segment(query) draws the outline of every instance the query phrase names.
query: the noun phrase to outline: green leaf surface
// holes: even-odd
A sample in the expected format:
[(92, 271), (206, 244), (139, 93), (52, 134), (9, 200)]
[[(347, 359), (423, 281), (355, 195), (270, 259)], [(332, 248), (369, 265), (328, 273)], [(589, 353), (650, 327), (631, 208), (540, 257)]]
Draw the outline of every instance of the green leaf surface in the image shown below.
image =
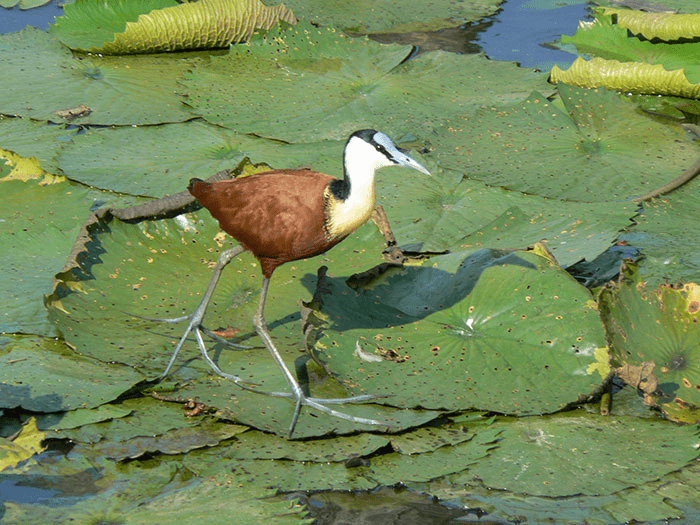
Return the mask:
[(648, 288), (640, 281), (639, 268), (634, 265), (628, 265), (623, 272), (619, 285), (609, 284), (603, 291), (600, 298), (601, 312), (617, 366), (641, 367), (648, 364), (650, 370), (630, 384), (636, 388), (642, 380), (647, 382), (646, 390), (654, 396), (648, 400), (660, 406), (670, 419), (696, 422), (700, 421), (697, 411), (700, 406), (700, 296), (700, 286), (692, 282), (676, 286), (662, 285), (656, 289)]
[(620, 236), (620, 240), (641, 249), (645, 257), (640, 263), (641, 278), (651, 286), (666, 282), (700, 282), (700, 236), (696, 227), (700, 218), (700, 211), (697, 205), (697, 181), (692, 181), (669, 195), (645, 203), (644, 209), (634, 220), (634, 226), (630, 227)]
[[(551, 262), (533, 253), (522, 252), (506, 253), (483, 250), (467, 257), (456, 254), (433, 258), (422, 267), (408, 267), (388, 273), (376, 282), (355, 291), (337, 279), (328, 281), (329, 294), (324, 298), (323, 313), (330, 318), (315, 346), (315, 357), (355, 394), (370, 392), (390, 395), (383, 402), (400, 406), (455, 410), (471, 408), (523, 415), (554, 412), (593, 393), (604, 379), (590, 367), (595, 363), (594, 350), (605, 346), (599, 319), (587, 290)], [(550, 382), (555, 382), (562, 388), (550, 389)]]
[(88, 56), (76, 57), (58, 41), (38, 29), (28, 27), (21, 31), (0, 36), (0, 75), (3, 79), (3, 96), (0, 102), (0, 113), (60, 122), (65, 119), (57, 113), (84, 105), (87, 109), (74, 119), (72, 123), (111, 125), (149, 124), (184, 121), (191, 117), (176, 95), (178, 79), (191, 64), (191, 60), (185, 60), (182, 55), (151, 57), (147, 56), (113, 57)]
[(460, 168), (471, 177), (498, 186), (551, 198), (585, 202), (618, 201), (641, 195), (670, 181), (696, 161), (700, 149), (687, 141), (682, 128), (654, 122), (640, 113), (633, 104), (616, 94), (605, 90), (588, 90), (559, 85), (561, 104), (555, 104), (535, 92), (527, 100), (508, 106), (492, 106), (452, 120), (439, 141), (444, 149), (439, 157), (453, 168)]
[[(198, 64), (185, 81), (183, 94), (195, 113), (212, 122), (241, 132), (293, 142), (313, 142), (323, 140), (345, 140), (353, 131), (365, 127), (380, 129), (393, 136), (414, 133), (419, 128), (426, 137), (429, 129), (443, 126), (444, 112), (464, 111), (488, 100), (517, 100), (532, 88), (547, 89), (543, 77), (527, 71), (516, 70), (513, 64), (492, 63), (482, 56), (462, 56), (441, 52), (424, 54), (404, 63), (412, 49), (407, 46), (378, 44), (365, 38), (350, 38), (333, 28), (318, 28), (303, 22), (283, 30), (273, 31), (252, 41), (247, 46), (233, 46), (227, 55), (212, 57), (210, 62)], [(505, 89), (504, 82), (518, 87)]]
[[(182, 215), (176, 219), (128, 225), (115, 220), (92, 231), (90, 240), (73, 271), (62, 274), (56, 290), (48, 300), (49, 313), (65, 338), (80, 353), (99, 359), (127, 363), (153, 379), (161, 375), (185, 324), (169, 325), (134, 318), (130, 313), (147, 317), (175, 317), (194, 309), (209, 280), (211, 263), (219, 256), (213, 238), (218, 232), (218, 225), (204, 211), (197, 215)], [(383, 238), (374, 225), (367, 224), (324, 257), (287, 264), (276, 270), (267, 302), (266, 316), (274, 342), (290, 366), (300, 358), (299, 366), (304, 370), (303, 337), (299, 322), (298, 299), (310, 299), (316, 283), (315, 272), (320, 264), (326, 264), (335, 272), (363, 270), (382, 262)], [(214, 329), (225, 327), (234, 334), (233, 341), (257, 346), (250, 350), (235, 350), (208, 342), (210, 355), (225, 372), (234, 373), (268, 391), (288, 391), (286, 383), (253, 332), (251, 320), (257, 304), (261, 280), (257, 261), (248, 253), (237, 258), (226, 271), (208, 311), (205, 325)], [(195, 399), (218, 411), (219, 416), (285, 435), (294, 407), (289, 400), (264, 396), (242, 390), (230, 381), (213, 375), (193, 344), (187, 344), (176, 364), (172, 381), (157, 386), (158, 393), (174, 400)], [(438, 416), (438, 412), (398, 410), (373, 404), (342, 407), (347, 413), (383, 420), (396, 429), (419, 425)], [(354, 425), (329, 417), (320, 418), (304, 409), (294, 436), (302, 437), (354, 431)], [(318, 397), (345, 397), (344, 389), (322, 373), (311, 369), (312, 393)]]
[(128, 194), (158, 197), (183, 191), (191, 177), (207, 178), (218, 171), (236, 167), (246, 156), (254, 163), (264, 162), (275, 168), (290, 168), (309, 166), (316, 170), (342, 177), (342, 156), (344, 141), (327, 141), (309, 144), (287, 144), (237, 133), (199, 120), (164, 126), (148, 126), (92, 129), (78, 136), (62, 150), (58, 159), (60, 168), (74, 180), (95, 187)]
[(700, 81), (700, 69), (695, 58), (700, 48), (700, 43), (694, 42), (673, 43), (657, 42), (653, 43), (642, 39), (630, 37), (627, 30), (617, 24), (612, 24), (609, 17), (599, 16), (590, 22), (581, 22), (574, 36), (562, 35), (561, 42), (566, 45), (573, 44), (580, 54), (591, 54), (604, 59), (615, 60), (622, 62), (638, 62), (650, 64), (662, 64), (667, 71), (683, 69), (689, 80), (693, 83)]
[(81, 0), (73, 4), (68, 4), (65, 13), (49, 31), (72, 49), (96, 53), (115, 54), (154, 53), (193, 49), (226, 47), (232, 43), (247, 41), (256, 29), (268, 29), (281, 20), (292, 24), (296, 22), (295, 16), (282, 4), (270, 8), (257, 0), (203, 0), (196, 2), (179, 4), (171, 0), (152, 0), (148, 3), (132, 0), (113, 0), (109, 1)]
[[(525, 494), (558, 497), (581, 494), (588, 495), (609, 494), (648, 482), (681, 468), (698, 456), (697, 447), (698, 433), (695, 427), (680, 427), (666, 421), (635, 418), (604, 417), (597, 415), (565, 415), (526, 418), (493, 424), (494, 429), (503, 429), (498, 448), (461, 477), (451, 481), (456, 484), (477, 477), (488, 487)], [(657, 440), (659, 435), (664, 435), (665, 447), (655, 447), (655, 454), (648, 454), (649, 443)]]
[(0, 336), (0, 407), (5, 408), (19, 407), (36, 412), (55, 412), (85, 407), (92, 408), (113, 400), (143, 379), (142, 375), (123, 365), (103, 363), (75, 355), (64, 343), (55, 340), (31, 336)]
[(552, 83), (565, 83), (575, 86), (587, 88), (597, 88), (602, 87), (627, 93), (658, 95), (666, 95), (690, 98), (700, 98), (700, 83), (690, 84), (684, 69), (677, 69), (669, 72), (660, 64), (653, 65), (645, 63), (629, 62), (621, 62), (614, 60), (607, 60), (595, 57), (588, 61), (579, 57), (565, 72), (555, 65), (551, 72), (550, 79)]
[(63, 15), (55, 19), (55, 23), (49, 26), (49, 33), (70, 48), (97, 52), (103, 43), (114, 41), (114, 34), (123, 33), (129, 22), (136, 22), (141, 14), (147, 14), (151, 11), (179, 5), (175, 0), (107, 0), (103, 1), (85, 0), (75, 0), (64, 6)]
[(46, 185), (34, 180), (26, 182), (17, 181), (0, 181), (6, 203), (0, 212), (0, 235), (5, 241), (5, 247), (0, 258), (4, 271), (0, 280), (0, 292), (5, 299), (3, 312), (0, 316), (0, 331), (32, 333), (54, 337), (58, 333), (48, 320), (46, 311), (43, 305), (43, 295), (50, 292), (53, 275), (62, 269), (82, 223), (90, 212), (89, 191), (67, 182)]
[(453, 27), (488, 16), (496, 12), (498, 5), (498, 0), (472, 0), (468, 2), (460, 2), (442, 1), (427, 3), (415, 0), (382, 0), (351, 2), (340, 0), (287, 0), (286, 4), (301, 18), (322, 26), (332, 26), (341, 27), (345, 30), (356, 31), (364, 33), (383, 32), (429, 31)]
[(607, 249), (618, 236), (620, 230), (628, 226), (637, 209), (636, 203), (600, 202), (595, 203), (560, 201), (493, 187), (449, 171), (442, 172), (437, 168), (431, 177), (407, 177), (400, 170), (386, 170), (381, 173), (377, 182), (378, 198), (386, 211), (399, 244), (407, 249), (434, 252), (487, 248), (509, 249), (515, 246), (527, 246), (543, 240), (563, 267), (568, 267), (584, 259), (591, 261)]
[(44, 170), (54, 173), (59, 173), (56, 158), (58, 152), (62, 146), (69, 143), (77, 133), (62, 126), (49, 125), (45, 122), (39, 122), (27, 119), (0, 117), (0, 149), (8, 150), (26, 158), (36, 157)]
[(700, 36), (700, 14), (678, 14), (666, 12), (662, 13), (653, 13), (630, 9), (602, 8), (603, 14), (614, 19), (618, 25), (636, 35), (640, 34), (648, 40), (656, 38), (669, 41), (683, 38), (691, 40), (696, 37)]
[(36, 416), (37, 424), (38, 428), (47, 432), (78, 428), (85, 425), (123, 418), (130, 415), (133, 411), (131, 407), (125, 407), (108, 404), (89, 409), (76, 409), (69, 412), (61, 412), (39, 415)]
[[(282, 489), (286, 491), (343, 489), (365, 490), (393, 483), (397, 480), (408, 481), (426, 481), (451, 473), (463, 471), (469, 466), (485, 458), (493, 449), (497, 448), (501, 429), (481, 428), (468, 439), (449, 447), (444, 447), (422, 454), (408, 455), (397, 452), (378, 454), (359, 466), (351, 467), (339, 462), (329, 462), (236, 459), (230, 468), (242, 484), (254, 483)], [(220, 472), (223, 465), (229, 465), (226, 453), (216, 449), (198, 451), (185, 457), (184, 463), (190, 469), (203, 475), (210, 475)]]

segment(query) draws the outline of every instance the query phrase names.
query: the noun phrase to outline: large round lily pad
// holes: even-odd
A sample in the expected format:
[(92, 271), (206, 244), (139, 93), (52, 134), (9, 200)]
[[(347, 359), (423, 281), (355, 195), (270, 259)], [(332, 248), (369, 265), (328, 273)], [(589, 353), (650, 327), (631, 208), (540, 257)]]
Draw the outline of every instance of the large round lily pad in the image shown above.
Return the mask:
[(329, 318), (314, 346), (316, 360), (335, 375), (355, 394), (370, 392), (388, 395), (384, 402), (398, 406), (456, 410), (474, 408), (522, 415), (554, 412), (595, 392), (608, 374), (598, 361), (607, 361), (603, 331), (589, 292), (549, 259), (530, 252), (503, 252), (483, 250), (470, 255), (458, 254), (434, 258), (422, 266), (405, 268), (388, 273), (378, 280), (354, 290), (338, 279), (329, 280), (322, 311)]
[[(217, 223), (204, 211), (172, 219), (131, 225), (114, 220), (97, 225), (90, 232), (90, 239), (78, 254), (71, 270), (60, 274), (56, 289), (47, 302), (49, 313), (59, 331), (79, 353), (108, 362), (117, 361), (137, 369), (149, 379), (157, 379), (163, 371), (186, 324), (170, 325), (136, 318), (132, 314), (148, 317), (176, 317), (192, 311), (199, 302), (211, 275), (211, 268), (221, 250), (233, 245), (227, 241), (222, 246)], [(316, 271), (321, 264), (327, 264), (332, 271), (352, 273), (382, 262), (383, 236), (373, 224), (367, 224), (324, 256), (282, 265), (273, 276), (265, 313), (272, 337), (288, 366), (309, 376), (311, 394), (317, 397), (346, 397), (345, 389), (320, 371), (305, 367), (303, 335), (300, 323), (299, 299), (310, 300), (316, 283)], [(237, 375), (267, 391), (287, 392), (289, 387), (254, 331), (251, 321), (257, 305), (262, 278), (257, 261), (247, 252), (233, 261), (225, 271), (205, 317), (205, 326), (213, 330), (221, 329), (235, 342), (250, 345), (252, 349), (238, 350), (207, 340), (210, 355), (223, 371)], [(202, 358), (192, 335), (179, 356), (169, 379), (155, 388), (163, 398), (183, 401), (193, 398), (216, 411), (218, 416), (286, 436), (294, 405), (289, 399), (265, 396), (245, 391), (229, 380), (216, 376)], [(387, 422), (378, 429), (399, 429), (419, 425), (439, 416), (439, 412), (401, 409), (370, 403), (342, 406), (342, 412)], [(304, 409), (295, 432), (295, 438), (357, 431), (356, 425), (333, 417), (320, 416)]]

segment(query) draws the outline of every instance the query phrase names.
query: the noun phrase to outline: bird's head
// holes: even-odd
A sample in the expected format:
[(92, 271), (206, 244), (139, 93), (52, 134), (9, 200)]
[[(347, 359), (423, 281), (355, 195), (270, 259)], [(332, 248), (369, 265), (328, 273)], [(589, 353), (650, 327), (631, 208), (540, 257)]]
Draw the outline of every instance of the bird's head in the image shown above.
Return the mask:
[(346, 170), (350, 167), (357, 167), (361, 169), (374, 171), (379, 168), (394, 165), (407, 166), (430, 176), (430, 172), (425, 167), (398, 149), (389, 137), (383, 133), (370, 128), (354, 132), (347, 141), (345, 149), (345, 162)]

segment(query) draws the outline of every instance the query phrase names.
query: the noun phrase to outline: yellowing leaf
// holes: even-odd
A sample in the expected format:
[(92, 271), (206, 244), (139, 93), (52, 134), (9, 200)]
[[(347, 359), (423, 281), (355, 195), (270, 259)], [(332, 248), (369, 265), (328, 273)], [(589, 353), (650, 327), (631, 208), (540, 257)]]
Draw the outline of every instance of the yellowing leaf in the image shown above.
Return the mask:
[(564, 71), (555, 65), (552, 69), (549, 80), (554, 83), (563, 82), (575, 86), (589, 88), (604, 87), (618, 91), (645, 94), (657, 94), (678, 96), (688, 98), (700, 98), (700, 84), (691, 84), (686, 77), (684, 69), (668, 71), (662, 66), (636, 62), (620, 62), (616, 60), (607, 60), (596, 57), (588, 61), (578, 57), (568, 70)]
[(653, 13), (627, 9), (603, 8), (603, 14), (612, 16), (619, 26), (627, 29), (634, 34), (640, 34), (649, 39), (658, 38), (664, 40), (677, 40), (682, 37), (690, 39), (700, 36), (700, 14)]
[(44, 433), (38, 430), (35, 419), (31, 418), (23, 427), (20, 433), (14, 440), (4, 439), (0, 439), (0, 471), (17, 466), (20, 463), (43, 451), (47, 448), (42, 446), (42, 442), (46, 437)]

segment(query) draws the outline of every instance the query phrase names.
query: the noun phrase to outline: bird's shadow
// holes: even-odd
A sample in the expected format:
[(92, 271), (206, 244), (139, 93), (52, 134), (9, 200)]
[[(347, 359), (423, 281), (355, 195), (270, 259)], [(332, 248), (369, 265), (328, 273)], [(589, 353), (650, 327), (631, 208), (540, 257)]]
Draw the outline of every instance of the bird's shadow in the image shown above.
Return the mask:
[(482, 249), (467, 256), (460, 262), (455, 261), (456, 268), (454, 272), (427, 265), (411, 266), (381, 265), (366, 272), (349, 277), (328, 277), (322, 267), (317, 277), (307, 273), (301, 281), (314, 297), (313, 303), (326, 315), (334, 330), (341, 331), (359, 328), (367, 329), (392, 327), (420, 320), (436, 312), (447, 309), (461, 301), (470, 294), (487, 268), (499, 265), (516, 265), (534, 269), (534, 265), (520, 257), (517, 251)]

